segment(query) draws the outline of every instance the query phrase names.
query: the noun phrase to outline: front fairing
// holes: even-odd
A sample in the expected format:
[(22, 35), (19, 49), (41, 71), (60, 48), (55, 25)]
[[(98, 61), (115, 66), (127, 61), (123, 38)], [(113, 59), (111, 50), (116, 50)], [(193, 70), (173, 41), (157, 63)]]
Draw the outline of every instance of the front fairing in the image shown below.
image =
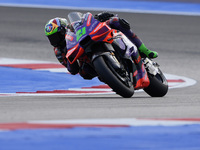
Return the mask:
[(69, 31), (68, 31), (65, 37), (66, 38), (67, 52), (66, 57), (71, 65), (72, 64), (84, 53), (83, 47), (82, 49), (76, 39), (76, 35), (73, 32)]
[[(97, 41), (103, 41), (111, 30), (111, 28), (107, 26), (105, 22), (101, 22), (95, 19), (93, 15), (90, 13), (89, 12), (83, 15), (80, 15), (80, 14), (76, 12), (73, 12), (69, 14), (69, 18), (70, 20), (71, 24), (73, 27), (74, 31), (76, 35), (76, 41), (80, 43), (85, 37), (89, 36), (92, 40)], [(71, 21), (75, 21), (73, 22), (71, 22)]]
[(66, 41), (67, 49), (70, 49), (77, 45), (78, 43), (76, 39), (76, 34), (70, 31), (68, 31), (65, 37)]
[(66, 43), (68, 52), (67, 53), (66, 57), (69, 61), (71, 64), (75, 62), (84, 52), (83, 45), (80, 44), (83, 39), (88, 36), (93, 40), (96, 41), (102, 41), (99, 38), (103, 37), (102, 40), (106, 37), (106, 35), (110, 29), (105, 23), (101, 23), (97, 20), (95, 19), (91, 13), (87, 13), (83, 15), (79, 13), (75, 12), (73, 12), (68, 15), (69, 19), (74, 30), (74, 32), (68, 31), (66, 37)]

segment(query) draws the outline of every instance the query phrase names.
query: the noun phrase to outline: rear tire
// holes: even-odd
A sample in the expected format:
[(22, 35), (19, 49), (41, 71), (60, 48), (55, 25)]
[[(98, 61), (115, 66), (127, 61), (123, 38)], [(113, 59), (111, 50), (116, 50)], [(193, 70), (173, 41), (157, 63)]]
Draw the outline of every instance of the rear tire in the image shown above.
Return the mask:
[(113, 90), (114, 91), (121, 96), (125, 98), (131, 98), (134, 93), (134, 88), (132, 84), (131, 85), (130, 87), (129, 87), (122, 82), (122, 81), (114, 74), (118, 72), (112, 73), (114, 72), (110, 70), (114, 70), (108, 67), (111, 67), (107, 65), (103, 57), (101, 56), (100, 56), (96, 58), (95, 59), (93, 62), (94, 67), (95, 65), (95, 69), (98, 74), (103, 81), (110, 86)]
[(153, 97), (162, 97), (166, 95), (168, 91), (168, 85), (167, 81), (165, 77), (159, 68), (159, 72), (161, 72), (155, 75), (157, 76), (153, 76), (149, 74), (148, 74), (150, 82), (150, 85), (146, 88), (144, 90), (146, 93)]

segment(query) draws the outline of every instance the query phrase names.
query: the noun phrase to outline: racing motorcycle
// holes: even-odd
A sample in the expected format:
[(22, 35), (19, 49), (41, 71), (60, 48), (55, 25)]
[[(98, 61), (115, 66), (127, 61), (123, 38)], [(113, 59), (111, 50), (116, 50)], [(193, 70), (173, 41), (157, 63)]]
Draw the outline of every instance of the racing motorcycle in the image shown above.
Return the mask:
[(160, 69), (158, 64), (147, 58), (142, 58), (142, 65), (146, 72), (146, 78), (148, 78), (149, 84), (147, 87), (142, 86), (136, 87), (138, 80), (136, 75), (137, 71), (137, 65), (134, 61), (130, 54), (131, 53), (138, 53), (137, 47), (121, 32), (117, 30), (110, 28), (105, 22), (101, 22), (94, 18), (94, 16), (90, 13), (83, 14), (79, 12), (72, 12), (68, 14), (71, 25), (71, 29), (73, 32), (66, 35), (67, 47), (68, 51), (66, 57), (71, 65), (77, 61), (78, 61), (91, 67), (97, 75), (100, 80), (108, 85), (111, 89), (122, 97), (127, 98), (131, 97), (134, 93), (135, 89), (142, 89), (148, 94), (153, 97), (163, 97), (168, 91), (168, 83), (164, 75)]

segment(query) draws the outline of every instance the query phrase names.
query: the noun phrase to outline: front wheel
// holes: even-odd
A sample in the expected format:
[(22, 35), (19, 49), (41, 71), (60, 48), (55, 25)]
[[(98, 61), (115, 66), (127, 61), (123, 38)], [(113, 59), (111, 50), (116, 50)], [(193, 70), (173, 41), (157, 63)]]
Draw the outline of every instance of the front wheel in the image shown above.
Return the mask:
[(146, 88), (144, 88), (144, 91), (148, 94), (153, 97), (162, 97), (166, 95), (168, 91), (168, 83), (164, 75), (160, 69), (159, 68), (159, 73), (158, 73), (154, 76), (148, 73), (148, 76), (150, 81), (150, 85)]
[(126, 79), (129, 77), (123, 77), (114, 70), (111, 65), (108, 65), (109, 61), (107, 64), (106, 61), (102, 56), (100, 56), (94, 59), (93, 64), (94, 66), (96, 71), (102, 80), (107, 84), (118, 94), (125, 98), (131, 98), (134, 93), (134, 88), (132, 83)]

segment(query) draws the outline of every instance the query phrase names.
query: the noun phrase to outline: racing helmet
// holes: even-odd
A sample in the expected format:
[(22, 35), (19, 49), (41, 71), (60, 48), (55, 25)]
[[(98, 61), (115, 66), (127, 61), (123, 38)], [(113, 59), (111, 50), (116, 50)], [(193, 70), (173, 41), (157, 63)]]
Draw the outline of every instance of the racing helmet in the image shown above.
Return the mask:
[(61, 46), (62, 47), (66, 46), (65, 38), (66, 30), (67, 32), (66, 28), (67, 30), (68, 21), (64, 18), (57, 18), (59, 17), (49, 20), (45, 26), (45, 34), (48, 38), (52, 46), (57, 47)]

